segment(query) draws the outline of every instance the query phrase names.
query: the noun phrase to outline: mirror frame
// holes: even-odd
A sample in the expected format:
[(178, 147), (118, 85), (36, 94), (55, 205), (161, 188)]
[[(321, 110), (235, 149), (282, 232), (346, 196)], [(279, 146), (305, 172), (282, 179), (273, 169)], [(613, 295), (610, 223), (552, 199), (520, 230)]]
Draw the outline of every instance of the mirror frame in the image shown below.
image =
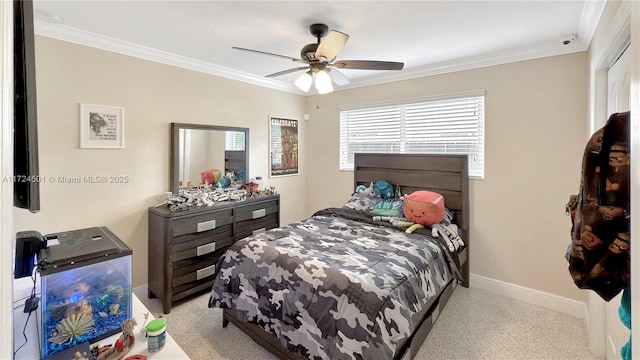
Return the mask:
[(232, 131), (240, 132), (244, 132), (245, 136), (245, 182), (249, 177), (249, 128), (222, 126), (198, 124), (171, 123), (170, 140), (170, 190), (174, 195), (179, 195), (179, 162), (179, 133), (180, 129), (195, 130)]

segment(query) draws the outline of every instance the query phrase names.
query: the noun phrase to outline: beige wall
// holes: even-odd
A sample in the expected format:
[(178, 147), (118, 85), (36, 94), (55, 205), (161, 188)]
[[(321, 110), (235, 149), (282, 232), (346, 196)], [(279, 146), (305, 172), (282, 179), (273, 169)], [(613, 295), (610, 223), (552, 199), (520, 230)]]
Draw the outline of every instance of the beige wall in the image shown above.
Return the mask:
[(564, 215), (564, 208), (570, 194), (577, 193), (585, 135), (588, 131), (588, 56), (582, 53), (539, 59), (337, 92), (323, 97), (309, 97), (307, 101), (310, 117), (307, 126), (307, 147), (314, 150), (307, 154), (306, 162), (315, 165), (308, 169), (307, 188), (318, 190), (309, 192), (307, 213), (328, 206), (341, 206), (353, 190), (353, 172), (338, 172), (339, 130), (339, 107), (400, 99), (485, 89), (485, 137), (485, 180), (471, 180), (471, 273), (581, 301), (586, 301), (586, 293), (575, 288), (568, 272), (564, 254), (569, 241), (570, 219)]
[[(44, 37), (36, 37), (38, 107), (40, 158), (40, 172), (46, 180), (49, 176), (121, 175), (130, 177), (128, 184), (67, 184), (48, 181), (41, 184), (41, 211), (35, 215), (19, 208), (14, 211), (15, 231), (34, 229), (44, 234), (93, 226), (107, 226), (134, 250), (133, 282), (135, 287), (147, 282), (147, 209), (157, 203), (157, 197), (169, 189), (169, 123), (174, 122), (250, 127), (250, 176), (263, 175), (266, 185), (275, 185), (282, 196), (281, 224), (299, 220), (306, 209), (305, 197), (307, 190), (301, 176), (268, 179), (268, 115), (297, 119), (302, 119), (306, 104), (302, 96), (208, 75)], [(80, 103), (120, 106), (125, 108), (125, 150), (79, 149), (79, 107)], [(301, 123), (300, 142), (305, 145), (305, 123)], [(301, 154), (301, 174), (305, 171), (304, 154)]]

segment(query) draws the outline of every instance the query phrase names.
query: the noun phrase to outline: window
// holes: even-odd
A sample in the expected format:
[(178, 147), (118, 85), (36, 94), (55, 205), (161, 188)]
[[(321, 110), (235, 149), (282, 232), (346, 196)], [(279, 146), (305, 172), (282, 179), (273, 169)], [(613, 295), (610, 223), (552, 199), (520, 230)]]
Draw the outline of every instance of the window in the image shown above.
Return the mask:
[(415, 153), (438, 154), (467, 154), (469, 158), (469, 176), (475, 178), (484, 178), (484, 91), (448, 97), (422, 99), (409, 103), (341, 109), (340, 114), (340, 170), (353, 170), (354, 153)]
[(245, 136), (244, 132), (230, 131), (226, 131), (225, 138), (225, 150), (229, 151), (236, 150), (244, 150), (245, 141), (244, 136)]

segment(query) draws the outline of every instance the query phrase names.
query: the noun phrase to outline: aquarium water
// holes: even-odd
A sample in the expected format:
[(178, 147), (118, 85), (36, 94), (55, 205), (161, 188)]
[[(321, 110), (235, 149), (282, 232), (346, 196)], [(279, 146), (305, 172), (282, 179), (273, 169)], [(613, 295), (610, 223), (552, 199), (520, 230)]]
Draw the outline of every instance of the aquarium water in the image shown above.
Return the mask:
[[(85, 342), (93, 343), (120, 332), (122, 323), (132, 317), (131, 267), (132, 253), (127, 246), (105, 227), (76, 230), (62, 233), (48, 235), (48, 251), (40, 271), (41, 281), (41, 359)], [(61, 246), (54, 251), (51, 247)]]

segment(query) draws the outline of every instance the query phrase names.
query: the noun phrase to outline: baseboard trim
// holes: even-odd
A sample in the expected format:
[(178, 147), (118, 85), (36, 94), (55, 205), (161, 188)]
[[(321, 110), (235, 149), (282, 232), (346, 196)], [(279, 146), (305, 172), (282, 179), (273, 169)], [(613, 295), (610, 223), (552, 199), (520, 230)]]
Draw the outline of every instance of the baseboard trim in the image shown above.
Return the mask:
[[(470, 286), (476, 288), (492, 292), (504, 296), (528, 303), (546, 308), (573, 316), (588, 320), (588, 309), (586, 303), (542, 291), (536, 290), (475, 274), (470, 274)], [(146, 294), (148, 290), (148, 285), (146, 283), (132, 289), (133, 291)]]
[[(504, 296), (528, 303), (546, 308), (573, 316), (589, 321), (587, 304), (579, 301), (537, 290), (505, 282), (498, 280), (475, 274), (470, 274), (470, 286), (476, 288), (492, 292)], [(146, 283), (132, 289), (133, 291), (146, 294), (148, 290), (148, 284)]]
[(560, 312), (580, 318), (587, 319), (587, 307), (586, 303), (545, 292), (505, 282), (475, 274), (470, 274), (470, 286), (502, 295), (514, 299)]

